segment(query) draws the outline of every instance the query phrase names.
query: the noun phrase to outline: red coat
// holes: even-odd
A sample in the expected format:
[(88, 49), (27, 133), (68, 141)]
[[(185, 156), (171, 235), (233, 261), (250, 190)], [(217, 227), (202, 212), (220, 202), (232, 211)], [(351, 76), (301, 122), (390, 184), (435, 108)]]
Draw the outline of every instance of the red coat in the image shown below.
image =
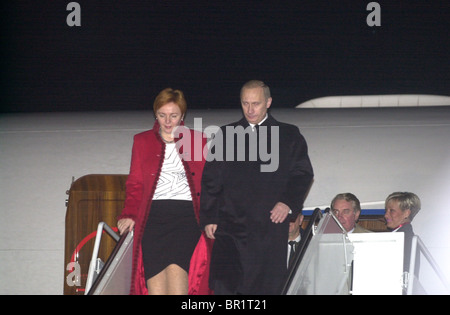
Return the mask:
[[(141, 246), (144, 231), (151, 206), (153, 197), (161, 170), (164, 158), (165, 145), (159, 134), (160, 125), (156, 121), (152, 130), (135, 135), (132, 153), (130, 171), (126, 184), (126, 198), (123, 211), (117, 219), (130, 218), (135, 221), (132, 275), (130, 294), (148, 294), (144, 273)], [(197, 221), (199, 220), (201, 181), (205, 160), (203, 156), (203, 147), (207, 143), (202, 133), (184, 128), (187, 132), (176, 141), (186, 173), (192, 196), (193, 205)], [(208, 286), (209, 270), (209, 261), (212, 244), (203, 231), (191, 259), (189, 274), (189, 294), (211, 294)]]

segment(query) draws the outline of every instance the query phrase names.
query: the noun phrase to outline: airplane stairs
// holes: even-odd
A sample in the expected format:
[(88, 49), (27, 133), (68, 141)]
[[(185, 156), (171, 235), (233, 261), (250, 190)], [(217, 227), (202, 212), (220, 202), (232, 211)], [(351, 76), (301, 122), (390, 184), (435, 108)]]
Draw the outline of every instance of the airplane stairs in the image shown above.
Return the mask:
[[(290, 269), (281, 294), (291, 295), (306, 294), (384, 294), (450, 294), (450, 287), (442, 272), (419, 237), (413, 239), (413, 250), (419, 252), (420, 264), (420, 273), (403, 273), (403, 233), (392, 233), (384, 232), (347, 234), (332, 213), (315, 209), (313, 213), (305, 219), (306, 228)], [(119, 237), (116, 233), (117, 216), (121, 213), (125, 196), (125, 184), (127, 175), (94, 175), (85, 175), (72, 183), (67, 206), (66, 223), (64, 294), (75, 295), (128, 294), (130, 286), (133, 232)], [(412, 258), (409, 270), (414, 270), (416, 261)], [(110, 237), (102, 237), (105, 233)]]

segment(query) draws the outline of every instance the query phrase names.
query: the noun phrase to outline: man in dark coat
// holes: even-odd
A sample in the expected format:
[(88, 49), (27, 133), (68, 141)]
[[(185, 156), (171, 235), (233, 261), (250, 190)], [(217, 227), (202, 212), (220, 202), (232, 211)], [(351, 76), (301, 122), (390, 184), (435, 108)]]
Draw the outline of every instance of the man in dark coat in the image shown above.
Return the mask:
[(212, 252), (210, 271), (210, 287), (218, 294), (279, 294), (287, 273), (286, 258), (286, 246), (288, 238), (289, 224), (288, 215), (296, 216), (301, 211), (305, 197), (313, 179), (313, 171), (308, 155), (306, 142), (296, 126), (279, 122), (267, 113), (272, 101), (269, 88), (262, 81), (249, 81), (241, 88), (241, 102), (244, 118), (239, 121), (221, 128), (214, 136), (203, 172), (200, 214), (200, 222), (209, 238), (215, 239)]

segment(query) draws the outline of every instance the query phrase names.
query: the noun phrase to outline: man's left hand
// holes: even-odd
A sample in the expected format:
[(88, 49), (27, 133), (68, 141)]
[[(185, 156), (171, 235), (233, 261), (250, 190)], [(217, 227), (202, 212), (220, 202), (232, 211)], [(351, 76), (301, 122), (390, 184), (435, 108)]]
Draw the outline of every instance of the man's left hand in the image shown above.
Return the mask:
[(278, 202), (270, 212), (271, 214), (270, 218), (273, 223), (281, 223), (285, 220), (288, 215), (290, 211), (290, 207), (285, 204), (281, 202)]

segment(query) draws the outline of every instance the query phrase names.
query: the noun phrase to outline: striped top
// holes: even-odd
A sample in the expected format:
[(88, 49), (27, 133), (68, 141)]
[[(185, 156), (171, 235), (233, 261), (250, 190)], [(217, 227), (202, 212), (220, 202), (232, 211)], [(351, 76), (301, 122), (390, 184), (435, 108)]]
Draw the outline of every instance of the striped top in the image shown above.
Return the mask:
[(174, 200), (192, 200), (191, 194), (184, 167), (177, 150), (174, 142), (169, 144), (166, 144), (165, 155), (162, 167), (161, 172), (153, 198), (153, 200), (171, 199)]

